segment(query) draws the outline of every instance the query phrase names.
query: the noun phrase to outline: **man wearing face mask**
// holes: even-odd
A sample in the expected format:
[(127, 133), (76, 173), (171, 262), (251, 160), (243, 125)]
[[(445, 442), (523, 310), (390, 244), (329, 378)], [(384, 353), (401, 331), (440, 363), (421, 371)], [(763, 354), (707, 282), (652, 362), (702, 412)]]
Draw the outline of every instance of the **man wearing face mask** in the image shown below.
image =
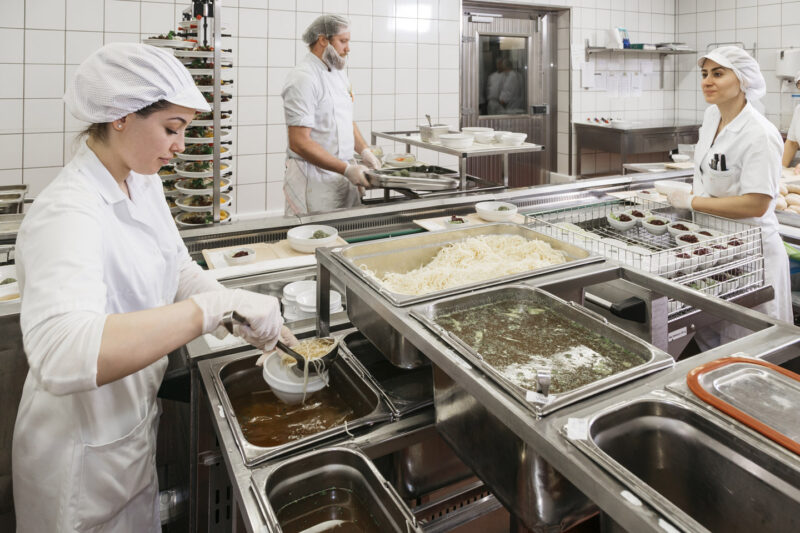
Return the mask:
[[(291, 72), (282, 91), (288, 135), (286, 171), (284, 183), (285, 211), (286, 215), (298, 215), (360, 205), (363, 188), (369, 185), (364, 173), (368, 168), (378, 168), (381, 164), (369, 149), (353, 119), (353, 93), (344, 69), (349, 48), (350, 33), (348, 19), (337, 15), (321, 15), (303, 33), (302, 39), (309, 47), (310, 51)], [(364, 165), (356, 164), (352, 159), (354, 150), (361, 154)]]

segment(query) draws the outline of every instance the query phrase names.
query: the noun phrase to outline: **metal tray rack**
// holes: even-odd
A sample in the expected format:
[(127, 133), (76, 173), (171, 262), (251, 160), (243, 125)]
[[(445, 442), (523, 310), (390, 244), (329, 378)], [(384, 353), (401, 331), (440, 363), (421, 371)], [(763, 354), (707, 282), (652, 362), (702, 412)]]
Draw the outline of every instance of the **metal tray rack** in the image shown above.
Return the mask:
[[(606, 216), (612, 212), (636, 209), (674, 220), (686, 220), (672, 207), (663, 203), (637, 199), (635, 205), (620, 200), (537, 213), (526, 216), (526, 225), (541, 233), (566, 241), (627, 265), (667, 278), (711, 296), (716, 296), (727, 300), (756, 290), (764, 286), (764, 268), (761, 235), (761, 228), (737, 221), (693, 211), (691, 222), (721, 234), (696, 244), (678, 245), (668, 231), (656, 237), (639, 224), (627, 231), (620, 231), (610, 226)], [(676, 300), (669, 300), (669, 321), (688, 314), (694, 308)], [(714, 251), (705, 256), (693, 254), (699, 247)], [(681, 260), (676, 256), (683, 253), (690, 254), (691, 260)], [(726, 246), (724, 250), (715, 251), (713, 246)], [(727, 244), (734, 241), (741, 243), (734, 247)]]

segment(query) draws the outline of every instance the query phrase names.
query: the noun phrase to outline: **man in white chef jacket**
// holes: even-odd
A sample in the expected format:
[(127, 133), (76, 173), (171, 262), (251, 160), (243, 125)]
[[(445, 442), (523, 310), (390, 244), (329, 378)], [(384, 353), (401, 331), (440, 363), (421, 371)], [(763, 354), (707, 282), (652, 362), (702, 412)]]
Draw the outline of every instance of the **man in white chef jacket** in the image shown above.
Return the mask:
[[(301, 37), (311, 50), (291, 72), (282, 91), (288, 135), (286, 171), (284, 183), (285, 211), (286, 215), (299, 215), (355, 206), (361, 204), (361, 195), (368, 182), (364, 173), (368, 168), (378, 168), (381, 164), (369, 149), (353, 119), (353, 92), (344, 70), (349, 49), (350, 32), (348, 19), (337, 15), (322, 15), (313, 21)], [(363, 166), (352, 161), (354, 149), (362, 155)]]

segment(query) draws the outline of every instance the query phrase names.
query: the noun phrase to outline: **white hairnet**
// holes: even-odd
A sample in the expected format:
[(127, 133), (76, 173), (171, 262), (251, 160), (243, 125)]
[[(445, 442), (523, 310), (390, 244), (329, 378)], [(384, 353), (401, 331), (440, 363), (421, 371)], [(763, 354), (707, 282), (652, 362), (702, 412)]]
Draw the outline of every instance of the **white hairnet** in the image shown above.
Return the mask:
[(92, 123), (105, 123), (113, 121), (140, 110), (160, 100), (165, 100), (177, 105), (202, 111), (211, 110), (188, 71), (171, 53), (153, 46), (133, 43), (110, 43), (99, 49), (81, 63), (69, 83), (63, 98), (70, 113), (80, 120)]
[(328, 38), (349, 31), (350, 22), (346, 17), (339, 15), (321, 15), (314, 20), (304, 32), (301, 39), (308, 45), (315, 44), (320, 34)]
[(766, 93), (766, 83), (757, 61), (753, 58), (743, 49), (736, 46), (724, 46), (715, 49), (700, 57), (698, 61), (698, 66), (702, 67), (705, 60), (710, 59), (722, 66), (731, 69), (740, 81), (740, 85), (748, 101), (752, 103), (761, 99)]

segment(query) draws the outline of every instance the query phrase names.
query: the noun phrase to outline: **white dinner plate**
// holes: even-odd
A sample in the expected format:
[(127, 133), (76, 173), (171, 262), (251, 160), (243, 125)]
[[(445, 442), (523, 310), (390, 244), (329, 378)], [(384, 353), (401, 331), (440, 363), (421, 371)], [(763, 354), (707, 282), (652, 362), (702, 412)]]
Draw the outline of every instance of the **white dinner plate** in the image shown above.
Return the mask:
[[(212, 144), (216, 137), (185, 137), (183, 141), (187, 144)], [(218, 133), (221, 139), (226, 137), (230, 135), (230, 131), (226, 130), (222, 130)]]

